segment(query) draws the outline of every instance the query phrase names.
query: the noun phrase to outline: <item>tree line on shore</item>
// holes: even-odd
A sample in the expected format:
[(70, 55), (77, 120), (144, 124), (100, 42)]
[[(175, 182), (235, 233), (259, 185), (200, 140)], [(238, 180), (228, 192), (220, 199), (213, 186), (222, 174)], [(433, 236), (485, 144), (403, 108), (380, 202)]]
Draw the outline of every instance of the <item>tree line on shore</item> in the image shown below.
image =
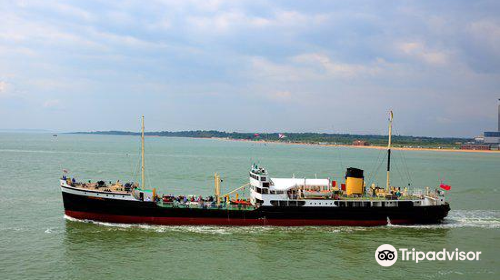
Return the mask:
[[(355, 141), (365, 141), (370, 145), (382, 146), (387, 144), (387, 135), (367, 135), (345, 134), (315, 133), (310, 132), (304, 133), (255, 133), (227, 132), (211, 130), (197, 130), (195, 131), (181, 131), (173, 132), (169, 131), (147, 132), (144, 135), (149, 136), (180, 137), (201, 138), (223, 138), (239, 140), (264, 141), (273, 141), (297, 143), (326, 144), (331, 144), (350, 145)], [(461, 144), (473, 140), (468, 138), (440, 137), (412, 136), (397, 135), (393, 135), (392, 139), (394, 146), (417, 147), (440, 147), (444, 148), (457, 147)], [(91, 132), (75, 132), (74, 134), (121, 135), (138, 135), (142, 134), (138, 132), (120, 131), (95, 131)]]

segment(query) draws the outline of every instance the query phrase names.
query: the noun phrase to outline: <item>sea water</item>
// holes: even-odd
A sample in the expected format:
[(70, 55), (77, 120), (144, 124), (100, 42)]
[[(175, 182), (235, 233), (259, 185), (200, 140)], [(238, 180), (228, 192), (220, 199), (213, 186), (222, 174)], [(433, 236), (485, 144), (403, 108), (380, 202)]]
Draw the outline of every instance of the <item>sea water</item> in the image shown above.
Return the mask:
[[(392, 184), (416, 188), (428, 186), (434, 189), (442, 180), (453, 187), (447, 194), (452, 210), (442, 225), (416, 226), (348, 227), (267, 227), (157, 226), (98, 223), (78, 221), (64, 216), (61, 193), (58, 180), (64, 169), (79, 180), (136, 182), (140, 181), (140, 138), (129, 136), (69, 135), (0, 133), (0, 279), (366, 279), (393, 279), (405, 277), (424, 279), (498, 279), (500, 271), (500, 154), (417, 151), (393, 151)], [(247, 183), (249, 169), (254, 162), (266, 168), (272, 177), (325, 178), (341, 181), (347, 167), (364, 168), (367, 182), (385, 185), (385, 150), (364, 149), (183, 138), (147, 137), (146, 142), (146, 186), (157, 188), (160, 193), (179, 195), (201, 194), (205, 196), (213, 194), (213, 173), (221, 173), (223, 190), (228, 191)], [(375, 260), (375, 250), (381, 244), (390, 244), (397, 248), (414, 248), (418, 251), (458, 250), (483, 252), (479, 261), (446, 261), (396, 262), (392, 267), (380, 267)]]

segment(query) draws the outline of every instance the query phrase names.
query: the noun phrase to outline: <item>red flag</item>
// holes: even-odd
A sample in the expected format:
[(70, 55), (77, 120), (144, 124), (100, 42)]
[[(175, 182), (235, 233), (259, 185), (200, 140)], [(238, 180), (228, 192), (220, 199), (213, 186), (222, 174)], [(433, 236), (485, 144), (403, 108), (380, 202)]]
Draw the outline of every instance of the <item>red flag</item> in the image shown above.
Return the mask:
[(441, 188), (447, 191), (451, 190), (451, 186), (449, 185), (448, 185), (442, 183), (440, 184), (440, 188)]

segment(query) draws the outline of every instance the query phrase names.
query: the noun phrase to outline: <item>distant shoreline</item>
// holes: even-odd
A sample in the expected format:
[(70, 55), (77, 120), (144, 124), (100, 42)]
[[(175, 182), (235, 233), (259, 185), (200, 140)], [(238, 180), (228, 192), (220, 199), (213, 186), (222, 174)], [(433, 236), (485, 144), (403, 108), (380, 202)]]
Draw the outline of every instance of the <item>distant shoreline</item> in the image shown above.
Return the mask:
[[(225, 141), (247, 142), (254, 143), (272, 144), (293, 145), (303, 145), (314, 146), (337, 147), (342, 147), (360, 149), (376, 149), (378, 150), (383, 149), (387, 149), (387, 146), (379, 146), (375, 145), (365, 146), (350, 145), (344, 144), (336, 144), (318, 143), (296, 142), (271, 141), (267, 140), (256, 140), (240, 139), (220, 138), (214, 137), (210, 138), (194, 137), (197, 139), (211, 139)], [(450, 152), (478, 153), (500, 153), (500, 151), (496, 150), (465, 150), (461, 149), (441, 148), (443, 149), (435, 148), (431, 148), (401, 147), (391, 147), (392, 150), (411, 151), (427, 151)]]
[[(387, 135), (362, 135), (340, 134), (312, 133), (240, 133), (236, 132), (206, 131), (199, 130), (197, 131), (185, 131), (171, 132), (167, 131), (151, 132), (145, 132), (145, 137), (180, 137), (200, 139), (211, 139), (229, 141), (295, 145), (304, 145), (353, 148), (366, 149), (387, 149)], [(418, 136), (413, 136), (393, 135), (393, 150), (414, 151), (464, 152), (467, 153), (497, 153), (500, 151), (494, 150), (468, 150), (459, 148), (462, 143), (467, 143), (471, 139), (461, 138), (445, 138)], [(125, 131), (95, 131), (91, 132), (74, 132), (66, 134), (76, 134), (134, 136), (139, 136), (141, 133)], [(365, 142), (369, 145), (359, 145), (349, 144), (356, 142)]]

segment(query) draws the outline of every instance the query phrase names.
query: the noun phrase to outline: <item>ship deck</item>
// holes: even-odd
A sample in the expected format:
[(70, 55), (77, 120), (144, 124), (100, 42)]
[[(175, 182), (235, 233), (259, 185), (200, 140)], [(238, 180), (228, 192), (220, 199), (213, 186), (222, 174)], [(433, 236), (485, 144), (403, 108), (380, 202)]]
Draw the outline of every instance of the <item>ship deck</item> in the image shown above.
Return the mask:
[(158, 206), (168, 208), (184, 208), (201, 209), (228, 210), (232, 210), (243, 211), (241, 210), (251, 211), (257, 209), (255, 206), (251, 205), (232, 204), (222, 203), (218, 206), (214, 203), (203, 203), (195, 202), (189, 203), (167, 202), (160, 201), (156, 203)]
[(112, 193), (119, 194), (129, 194), (132, 192), (125, 191), (125, 187), (123, 185), (119, 184), (114, 184), (106, 185), (103, 187), (99, 187), (97, 183), (88, 183), (76, 182), (78, 183), (74, 183), (68, 184), (68, 185), (74, 188), (79, 189), (92, 191), (96, 191)]

